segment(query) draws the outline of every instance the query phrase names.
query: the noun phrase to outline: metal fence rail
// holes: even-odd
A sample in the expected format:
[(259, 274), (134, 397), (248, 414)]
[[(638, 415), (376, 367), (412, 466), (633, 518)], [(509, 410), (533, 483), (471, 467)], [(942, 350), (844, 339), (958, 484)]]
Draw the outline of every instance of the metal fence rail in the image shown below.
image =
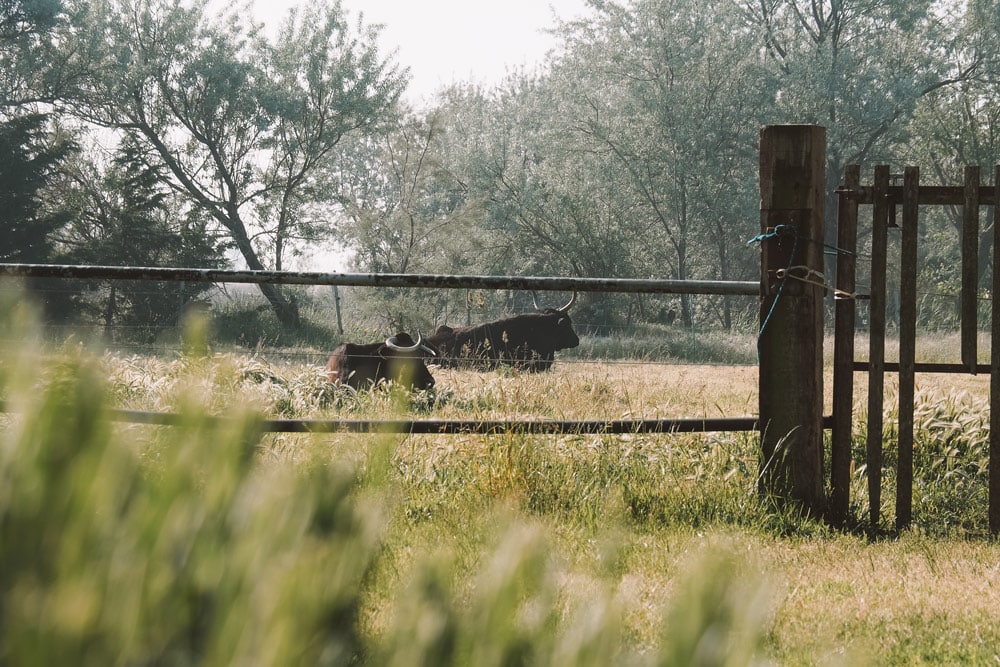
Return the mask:
[[(733, 431), (753, 431), (757, 429), (757, 419), (753, 417), (729, 418), (688, 418), (666, 419), (610, 420), (443, 420), (438, 419), (416, 420), (368, 420), (266, 419), (261, 421), (261, 430), (270, 433), (334, 433), (443, 434), (474, 433), (491, 435), (506, 433), (545, 434), (575, 434), (687, 433)], [(118, 409), (110, 411), (110, 418), (114, 421), (127, 423), (172, 426), (182, 423), (186, 416), (180, 414)], [(210, 417), (209, 421), (225, 422), (229, 417)]]
[(553, 291), (583, 291), (598, 292), (727, 295), (758, 296), (760, 287), (759, 281), (715, 281), (509, 276), (429, 274), (290, 272), (282, 271), (253, 271), (182, 268), (96, 266), (33, 264), (0, 264), (0, 276), (28, 278), (57, 278), (168, 281), (211, 283), (266, 283), (288, 285), (325, 285), (373, 287), (469, 288)]

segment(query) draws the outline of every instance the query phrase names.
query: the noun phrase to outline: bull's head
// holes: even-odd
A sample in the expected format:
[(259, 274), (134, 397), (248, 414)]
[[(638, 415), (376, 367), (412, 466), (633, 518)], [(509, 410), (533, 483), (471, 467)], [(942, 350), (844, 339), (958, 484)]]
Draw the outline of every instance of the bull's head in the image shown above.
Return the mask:
[(435, 350), (423, 343), (421, 334), (418, 334), (416, 343), (406, 332), (402, 332), (385, 340), (386, 346), (395, 351), (405, 353), (417, 352), (419, 351), (431, 356), (436, 356), (437, 354)]
[(422, 336), (418, 333), (416, 342), (407, 333), (401, 332), (386, 339), (384, 348), (378, 353), (389, 363), (388, 374), (390, 378), (404, 386), (410, 386), (420, 390), (432, 388), (436, 382), (424, 362), (425, 356), (437, 357), (436, 351), (422, 342)]
[(539, 305), (535, 293), (532, 292), (533, 305), (538, 312), (546, 315), (553, 316), (555, 320), (555, 329), (552, 341), (554, 350), (573, 348), (579, 345), (579, 338), (573, 328), (571, 319), (568, 312), (576, 300), (578, 292), (574, 291), (569, 301), (563, 306), (553, 309), (542, 309)]

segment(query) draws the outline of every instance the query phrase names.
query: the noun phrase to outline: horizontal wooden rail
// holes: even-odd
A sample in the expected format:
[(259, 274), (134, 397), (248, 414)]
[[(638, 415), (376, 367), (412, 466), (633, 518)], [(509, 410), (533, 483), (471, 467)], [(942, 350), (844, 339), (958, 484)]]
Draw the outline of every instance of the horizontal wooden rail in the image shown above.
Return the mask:
[(326, 285), (375, 287), (466, 288), (534, 290), (543, 291), (582, 291), (597, 292), (690, 294), (759, 296), (760, 281), (711, 281), (552, 277), (371, 273), (341, 273), (229, 270), (215, 269), (60, 265), (36, 264), (0, 264), (0, 276), (40, 278), (108, 279), (213, 283), (264, 283), (294, 285)]
[[(966, 202), (964, 186), (930, 186), (920, 185), (917, 194), (917, 205), (962, 205)], [(859, 204), (871, 205), (875, 203), (875, 195), (873, 187), (867, 186), (859, 186), (854, 188), (843, 188), (837, 191), (843, 195), (854, 199)], [(978, 186), (978, 200), (981, 205), (990, 205), (996, 203), (995, 188), (991, 186)], [(889, 204), (901, 204), (903, 200), (903, 185), (890, 185), (885, 196)]]
[[(970, 367), (961, 363), (913, 363), (913, 372), (928, 373), (970, 374)], [(868, 372), (870, 369), (868, 361), (853, 361), (853, 370), (859, 372)], [(883, 362), (883, 368), (885, 372), (899, 372), (900, 366), (898, 362)], [(990, 374), (990, 364), (976, 364), (975, 369), (976, 373)]]

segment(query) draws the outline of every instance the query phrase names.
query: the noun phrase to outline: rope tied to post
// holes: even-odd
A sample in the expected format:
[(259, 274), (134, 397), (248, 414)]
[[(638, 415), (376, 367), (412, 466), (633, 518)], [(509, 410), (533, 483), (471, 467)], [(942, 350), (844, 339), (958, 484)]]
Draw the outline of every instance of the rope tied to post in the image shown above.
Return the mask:
[(747, 243), (748, 246), (757, 243), (761, 243), (772, 238), (788, 237), (797, 240), (797, 234), (794, 226), (786, 224), (779, 224), (774, 227), (772, 231), (760, 234), (750, 239)]
[(773, 227), (772, 231), (759, 234), (748, 241), (747, 246), (775, 238), (792, 238), (792, 246), (789, 256), (788, 264), (784, 269), (780, 269), (774, 273), (779, 281), (778, 288), (770, 308), (759, 329), (757, 342), (759, 363), (759, 355), (760, 341), (780, 298), (795, 256), (799, 237), (794, 226), (787, 224), (780, 224)]
[[(819, 287), (833, 292), (835, 299), (855, 299), (862, 298), (863, 295), (859, 296), (856, 292), (847, 292), (832, 286), (825, 279), (825, 275), (821, 272), (804, 265), (791, 266), (786, 269), (779, 269), (774, 272), (777, 279), (791, 279)], [(796, 272), (801, 272), (803, 275), (797, 275)]]

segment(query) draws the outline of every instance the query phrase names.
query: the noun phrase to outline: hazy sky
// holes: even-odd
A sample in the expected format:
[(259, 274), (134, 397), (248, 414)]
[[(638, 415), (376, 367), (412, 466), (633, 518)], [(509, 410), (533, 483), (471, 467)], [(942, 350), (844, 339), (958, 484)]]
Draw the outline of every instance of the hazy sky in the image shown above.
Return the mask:
[[(474, 80), (487, 85), (499, 83), (509, 69), (540, 62), (555, 42), (544, 30), (554, 25), (554, 15), (564, 20), (578, 17), (586, 11), (586, 0), (342, 0), (343, 7), (354, 17), (363, 11), (366, 24), (379, 23), (384, 25), (380, 47), (386, 55), (396, 48), (399, 63), (410, 68), (411, 79), (407, 97), (413, 102), (430, 101), (437, 90), (451, 82)], [(342, 253), (317, 249), (313, 256), (291, 259), (289, 267), (297, 270), (333, 271), (345, 270), (346, 260)], [(289, 8), (300, 4), (299, 0), (254, 0), (257, 18), (274, 27), (285, 17)]]
[[(475, 80), (487, 84), (499, 83), (508, 69), (539, 62), (555, 42), (543, 30), (554, 25), (553, 15), (568, 20), (584, 14), (586, 0), (343, 0), (343, 6), (353, 17), (363, 11), (367, 23), (384, 23), (381, 48), (385, 52), (398, 47), (398, 61), (411, 69), (410, 99), (416, 101), (431, 95), (441, 87), (455, 81)], [(296, 1), (290, 0), (256, 0), (259, 17), (267, 21), (279, 20)]]

